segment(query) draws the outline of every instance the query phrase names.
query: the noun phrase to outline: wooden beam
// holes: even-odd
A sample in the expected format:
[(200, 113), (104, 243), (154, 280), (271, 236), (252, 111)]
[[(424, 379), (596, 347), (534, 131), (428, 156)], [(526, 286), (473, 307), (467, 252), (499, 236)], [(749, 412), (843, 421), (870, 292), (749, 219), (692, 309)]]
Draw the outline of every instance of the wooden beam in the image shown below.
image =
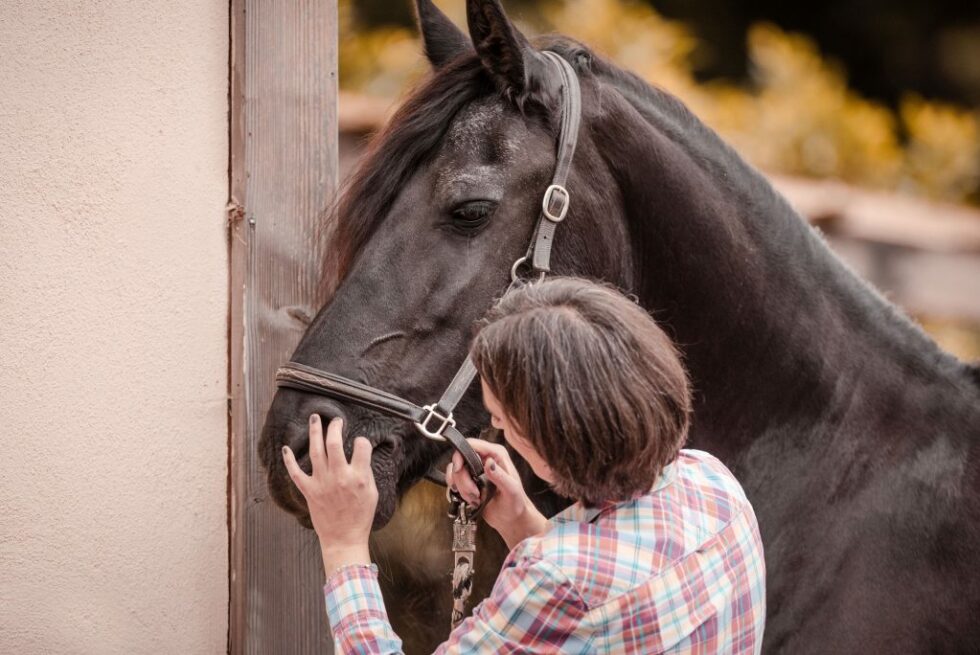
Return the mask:
[(980, 326), (980, 257), (972, 253), (934, 252), (830, 234), (827, 239), (831, 247), (859, 275), (870, 282), (888, 298), (914, 315), (949, 321), (958, 321)]
[(980, 253), (980, 209), (963, 205), (956, 205), (901, 193), (859, 188), (834, 180), (817, 180), (770, 174), (769, 178), (777, 190), (785, 196), (797, 211), (812, 222), (820, 224), (825, 231), (847, 237), (883, 244), (933, 252), (964, 253)]
[(322, 303), (320, 280), (326, 235), (320, 223), (321, 211), (333, 200), (337, 184), (337, 0), (294, 0), (290, 2), (231, 0), (230, 101), (230, 191), (229, 214), (230, 256), (229, 385), (230, 405), (229, 484), (230, 580), (229, 653), (330, 653), (332, 646), (322, 598), (323, 575), (315, 535), (298, 524), (269, 500), (256, 446), (274, 390), (274, 371), (291, 353), (305, 329), (304, 316), (313, 316)]

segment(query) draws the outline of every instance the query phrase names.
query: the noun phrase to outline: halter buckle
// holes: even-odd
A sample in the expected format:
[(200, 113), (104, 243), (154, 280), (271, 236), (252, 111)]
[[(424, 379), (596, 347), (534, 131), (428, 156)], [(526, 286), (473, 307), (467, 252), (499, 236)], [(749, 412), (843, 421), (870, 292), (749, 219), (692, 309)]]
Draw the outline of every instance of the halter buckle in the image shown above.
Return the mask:
[[(455, 428), (456, 424), (451, 411), (448, 416), (444, 416), (436, 411), (436, 404), (434, 403), (423, 407), (428, 413), (421, 422), (413, 423), (420, 433), (427, 438), (438, 441), (446, 441), (446, 439), (442, 434), (448, 425)], [(442, 422), (434, 431), (429, 428), (429, 420), (435, 417)]]
[[(570, 195), (567, 189), (561, 185), (553, 184), (547, 188), (542, 201), (542, 208), (544, 216), (555, 223), (561, 222), (565, 217), (569, 208), (570, 202)], [(552, 213), (551, 208), (552, 201), (555, 197), (555, 191), (560, 193), (559, 198), (561, 205), (557, 213)]]

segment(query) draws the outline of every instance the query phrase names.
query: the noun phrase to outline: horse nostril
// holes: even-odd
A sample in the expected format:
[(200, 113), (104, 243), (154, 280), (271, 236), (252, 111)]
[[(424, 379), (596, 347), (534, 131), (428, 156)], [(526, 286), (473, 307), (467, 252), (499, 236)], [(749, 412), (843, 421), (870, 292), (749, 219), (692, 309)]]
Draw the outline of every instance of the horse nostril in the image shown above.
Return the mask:
[(347, 418), (339, 407), (328, 401), (324, 403), (320, 403), (314, 406), (308, 406), (299, 410), (299, 415), (291, 421), (284, 443), (293, 450), (298, 462), (303, 463), (304, 459), (308, 459), (309, 451), (310, 418), (314, 413), (319, 416), (324, 436), (331, 420), (336, 417), (340, 417), (347, 425)]
[(340, 406), (328, 399), (316, 397), (312, 397), (313, 402), (305, 406), (305, 413), (301, 415), (303, 420), (308, 426), (310, 417), (314, 414), (319, 415), (324, 431), (332, 419), (339, 417), (343, 420), (345, 425), (348, 423), (348, 418)]

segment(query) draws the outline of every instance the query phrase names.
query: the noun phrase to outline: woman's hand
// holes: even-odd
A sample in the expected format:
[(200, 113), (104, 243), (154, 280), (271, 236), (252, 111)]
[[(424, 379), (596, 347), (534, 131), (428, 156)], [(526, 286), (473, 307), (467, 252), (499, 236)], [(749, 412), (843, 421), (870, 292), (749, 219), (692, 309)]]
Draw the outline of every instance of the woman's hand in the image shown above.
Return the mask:
[(366, 437), (355, 437), (351, 461), (348, 465), (342, 442), (342, 420), (336, 417), (329, 423), (325, 444), (319, 415), (314, 414), (310, 417), (309, 432), (309, 450), (313, 475), (307, 475), (299, 466), (289, 446), (283, 446), (283, 457), (289, 475), (306, 500), (312, 522), (319, 538), (323, 555), (325, 574), (329, 577), (337, 568), (349, 564), (370, 564), (368, 540), (378, 500), (378, 492), (370, 464), (372, 447)]
[[(507, 450), (502, 445), (471, 437), (468, 442), (481, 458), (487, 477), (498, 489), (483, 511), (482, 516), (504, 539), (510, 549), (524, 538), (542, 533), (547, 527), (547, 519), (537, 509), (526, 495), (520, 478)], [(481, 501), (479, 491), (459, 452), (456, 451), (446, 472), (447, 485), (457, 490), (468, 503), (475, 506)]]

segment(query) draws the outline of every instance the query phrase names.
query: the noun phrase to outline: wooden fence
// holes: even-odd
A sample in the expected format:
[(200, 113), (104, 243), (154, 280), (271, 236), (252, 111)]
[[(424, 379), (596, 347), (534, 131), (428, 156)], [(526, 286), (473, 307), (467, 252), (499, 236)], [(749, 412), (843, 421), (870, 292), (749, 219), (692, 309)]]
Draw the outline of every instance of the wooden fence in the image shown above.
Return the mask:
[(295, 0), (282, 2), (231, 0), (231, 65), (230, 246), (231, 258), (229, 487), (230, 571), (229, 653), (330, 653), (332, 648), (322, 597), (323, 574), (316, 537), (270, 501), (255, 448), (274, 389), (274, 369), (289, 356), (322, 299), (317, 296), (325, 235), (317, 233), (320, 212), (333, 198), (337, 182), (337, 0)]

